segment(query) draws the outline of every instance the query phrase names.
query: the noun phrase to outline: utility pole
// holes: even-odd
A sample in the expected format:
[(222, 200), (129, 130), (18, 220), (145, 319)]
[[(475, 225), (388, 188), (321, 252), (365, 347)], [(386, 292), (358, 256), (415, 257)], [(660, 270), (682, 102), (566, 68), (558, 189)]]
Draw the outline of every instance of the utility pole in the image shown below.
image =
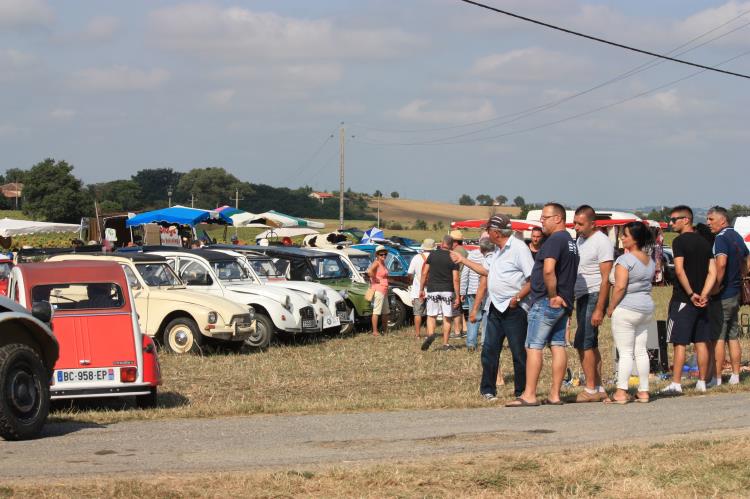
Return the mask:
[(380, 201), (382, 197), (382, 192), (381, 194), (377, 199), (377, 226), (379, 229), (380, 225)]
[(171, 207), (171, 200), (173, 191), (172, 190), (172, 186), (168, 187), (168, 206)]
[[(238, 211), (239, 207), (239, 200), (244, 200), (244, 197), (242, 198), (239, 197), (239, 190), (240, 189), (236, 188), (235, 193), (235, 207)], [(239, 227), (235, 226), (235, 236), (239, 235), (238, 234), (238, 228)]]
[(194, 208), (194, 203), (195, 197), (193, 193), (191, 193), (191, 208)]
[(344, 179), (345, 145), (345, 134), (344, 123), (341, 121), (340, 134), (340, 171), (339, 194), (339, 229), (344, 230)]

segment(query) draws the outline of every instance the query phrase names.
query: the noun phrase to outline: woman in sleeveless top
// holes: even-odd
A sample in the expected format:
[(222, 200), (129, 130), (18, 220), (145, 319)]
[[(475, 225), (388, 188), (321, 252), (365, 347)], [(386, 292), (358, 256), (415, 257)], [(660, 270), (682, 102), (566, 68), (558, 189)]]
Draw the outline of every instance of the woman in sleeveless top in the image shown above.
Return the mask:
[(372, 303), (373, 309), (372, 322), (373, 336), (380, 336), (378, 329), (378, 320), (382, 315), (382, 330), (387, 333), (387, 327), (390, 310), (388, 300), (388, 270), (385, 264), (385, 259), (387, 255), (387, 250), (384, 246), (378, 245), (375, 251), (375, 260), (368, 269), (367, 272), (370, 278), (371, 287), (374, 291)]
[(655, 270), (655, 264), (645, 249), (652, 244), (652, 234), (643, 222), (632, 222), (625, 225), (620, 239), (626, 252), (617, 259), (614, 266), (614, 287), (607, 314), (611, 319), (612, 334), (619, 356), (617, 364), (617, 389), (612, 398), (611, 403), (625, 404), (633, 400), (628, 393), (628, 384), (633, 368), (633, 360), (640, 381), (636, 401), (641, 402), (649, 402), (649, 374), (650, 364), (646, 345), (649, 331), (656, 326), (653, 316), (654, 304), (651, 294), (651, 285)]

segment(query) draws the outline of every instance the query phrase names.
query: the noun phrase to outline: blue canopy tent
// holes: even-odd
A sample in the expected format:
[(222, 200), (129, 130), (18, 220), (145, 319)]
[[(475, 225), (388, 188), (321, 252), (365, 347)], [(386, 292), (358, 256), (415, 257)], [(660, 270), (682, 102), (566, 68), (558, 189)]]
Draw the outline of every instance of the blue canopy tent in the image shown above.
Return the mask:
[(126, 226), (131, 227), (151, 223), (162, 223), (194, 226), (201, 223), (214, 223), (226, 225), (232, 225), (232, 219), (218, 211), (205, 210), (179, 206), (172, 207), (141, 213), (127, 220)]

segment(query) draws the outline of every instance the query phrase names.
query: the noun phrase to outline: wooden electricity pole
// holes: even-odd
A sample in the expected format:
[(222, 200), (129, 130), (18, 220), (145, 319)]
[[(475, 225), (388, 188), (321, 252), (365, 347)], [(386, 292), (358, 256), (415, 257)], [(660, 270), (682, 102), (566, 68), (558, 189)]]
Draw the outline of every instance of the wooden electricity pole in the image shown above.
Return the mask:
[(345, 130), (342, 122), (341, 121), (340, 134), (340, 166), (339, 199), (339, 229), (342, 230), (344, 229), (344, 174), (345, 150)]

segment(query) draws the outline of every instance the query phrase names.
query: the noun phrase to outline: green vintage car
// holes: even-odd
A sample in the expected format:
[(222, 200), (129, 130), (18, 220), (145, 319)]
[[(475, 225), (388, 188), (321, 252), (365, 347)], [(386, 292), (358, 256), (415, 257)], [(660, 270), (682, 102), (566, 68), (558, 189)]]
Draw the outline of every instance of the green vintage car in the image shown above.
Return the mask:
[[(341, 294), (355, 323), (363, 323), (368, 322), (372, 314), (371, 303), (364, 298), (369, 285), (352, 281), (349, 268), (336, 253), (294, 247), (278, 246), (252, 246), (214, 245), (213, 248), (225, 248), (248, 255), (253, 253), (266, 255), (273, 260), (279, 275), (291, 280), (318, 282), (331, 287)], [(354, 324), (350, 323), (342, 332), (348, 332), (352, 330)]]

